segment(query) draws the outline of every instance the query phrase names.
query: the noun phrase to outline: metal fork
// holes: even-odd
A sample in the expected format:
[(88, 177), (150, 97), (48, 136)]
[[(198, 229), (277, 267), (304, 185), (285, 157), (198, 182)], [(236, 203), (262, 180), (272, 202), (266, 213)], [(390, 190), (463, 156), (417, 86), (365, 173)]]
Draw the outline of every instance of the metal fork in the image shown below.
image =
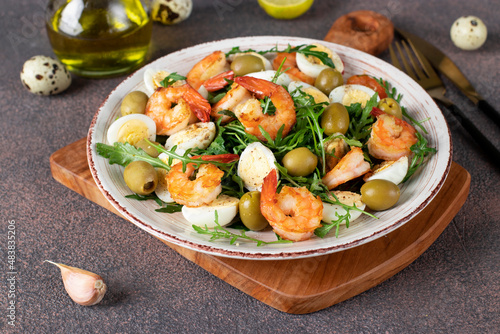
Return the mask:
[(392, 45), (389, 46), (390, 57), (393, 65), (405, 72), (427, 91), (431, 97), (445, 105), (464, 128), (484, 151), (492, 158), (494, 162), (500, 162), (500, 152), (489, 140), (465, 115), (454, 103), (444, 96), (445, 88), (443, 83), (438, 75), (427, 60), (415, 47), (410, 40), (402, 40), (400, 44), (398, 41), (393, 42), (399, 55), (400, 61)]

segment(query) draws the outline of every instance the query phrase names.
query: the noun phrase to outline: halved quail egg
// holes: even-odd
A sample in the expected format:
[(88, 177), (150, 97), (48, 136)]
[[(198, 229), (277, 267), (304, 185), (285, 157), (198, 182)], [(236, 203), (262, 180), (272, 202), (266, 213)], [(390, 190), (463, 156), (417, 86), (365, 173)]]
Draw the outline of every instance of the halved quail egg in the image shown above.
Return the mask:
[[(338, 199), (341, 203), (347, 205), (351, 206), (355, 206), (361, 210), (364, 210), (366, 206), (361, 200), (361, 195), (352, 192), (346, 191), (333, 191), (333, 193)], [(338, 216), (346, 215), (347, 211), (340, 205), (323, 202), (323, 216), (322, 220), (328, 223), (338, 220)], [(355, 220), (361, 216), (361, 212), (356, 210), (349, 210), (350, 216), (349, 222), (351, 223)], [(340, 224), (345, 226), (345, 220)]]
[(215, 221), (215, 212), (217, 212), (218, 219), (217, 220), (219, 225), (224, 226), (229, 224), (234, 219), (238, 212), (239, 199), (235, 197), (231, 197), (226, 195), (219, 195), (216, 200), (207, 205), (195, 207), (182, 206), (182, 213), (184, 217), (189, 223), (200, 226), (211, 228), (216, 226)]
[(380, 165), (376, 166), (374, 170), (370, 173), (366, 175), (363, 179), (366, 182), (377, 179), (381, 179), (389, 181), (397, 185), (401, 183), (408, 171), (408, 165), (409, 165), (407, 156), (404, 156), (395, 161), (383, 161)]
[[(297, 65), (300, 71), (309, 76), (314, 78), (318, 77), (318, 76), (321, 71), (329, 66), (324, 64), (321, 60), (316, 57), (312, 56), (307, 56), (302, 53), (298, 52), (296, 58)], [(325, 52), (332, 61), (335, 67), (338, 72), (343, 73), (344, 69), (344, 65), (340, 57), (337, 53), (330, 49), (320, 44), (312, 44), (316, 47), (311, 48), (311, 51), (318, 51)]]
[[(159, 87), (162, 87), (161, 83), (165, 78), (171, 74), (171, 72), (164, 70), (149, 68), (144, 72), (143, 79), (147, 93), (150, 95), (154, 93)], [(184, 80), (178, 80), (171, 86), (179, 86), (184, 84), (187, 82)]]
[(313, 98), (315, 103), (319, 103), (324, 102), (329, 103), (329, 99), (325, 94), (315, 87), (306, 83), (299, 81), (292, 81), (288, 86), (288, 91), (294, 96), (298, 96), (301, 94), (295, 90), (299, 89), (305, 93), (311, 95)]
[(246, 147), (240, 156), (237, 172), (238, 176), (243, 180), (245, 188), (251, 191), (261, 191), (264, 178), (268, 175), (271, 169), (276, 169), (275, 165), (276, 159), (271, 150), (259, 142), (253, 142)]
[(176, 146), (176, 152), (182, 154), (189, 149), (206, 149), (211, 143), (215, 137), (216, 133), (216, 127), (214, 122), (200, 122), (198, 123), (192, 124), (170, 136), (167, 140), (165, 144), (165, 148), (169, 150)]
[[(276, 71), (272, 70), (265, 70), (267, 71), (262, 71), (258, 72), (250, 73), (246, 75), (252, 77), (269, 81), (272, 81), (275, 75), (276, 75)], [(276, 81), (276, 84), (283, 86), (287, 86), (291, 83), (292, 79), (285, 73), (281, 73), (278, 77)]]
[(151, 118), (143, 114), (129, 114), (129, 115), (121, 117), (112, 123), (108, 129), (107, 136), (108, 143), (112, 145), (116, 142), (127, 143), (133, 145), (145, 138), (151, 141), (156, 141), (156, 124)]
[[(334, 103), (338, 102), (346, 106), (356, 103), (360, 103), (363, 108), (364, 108), (368, 100), (370, 100), (376, 93), (375, 91), (365, 86), (354, 84), (346, 84), (338, 87), (331, 91), (329, 95), (330, 103)], [(377, 96), (377, 102), (379, 99)]]

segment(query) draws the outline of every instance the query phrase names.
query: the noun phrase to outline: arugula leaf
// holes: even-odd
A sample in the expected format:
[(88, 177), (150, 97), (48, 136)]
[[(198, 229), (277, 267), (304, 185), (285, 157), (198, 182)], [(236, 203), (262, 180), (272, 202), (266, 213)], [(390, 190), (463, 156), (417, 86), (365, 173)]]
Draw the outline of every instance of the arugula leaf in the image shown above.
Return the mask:
[[(410, 149), (414, 154), (407, 173), (405, 177), (402, 182), (406, 182), (418, 169), (425, 161), (426, 157), (437, 152), (435, 148), (430, 147), (426, 138), (416, 128), (417, 143), (411, 146)], [(401, 100), (403, 96), (397, 92), (395, 88), (390, 86), (390, 84), (386, 82), (381, 79), (376, 80), (383, 86), (387, 93), (388, 97), (395, 99), (400, 105), (402, 110), (403, 115), (409, 120), (409, 123), (416, 127), (418, 127), (423, 133), (427, 134), (427, 131), (422, 124), (429, 119), (426, 119), (421, 121), (417, 121), (408, 114), (406, 108), (401, 105)]]
[(145, 195), (134, 194), (126, 195), (125, 197), (130, 199), (134, 199), (140, 201), (153, 200), (162, 208), (156, 209), (155, 210), (155, 211), (160, 212), (173, 213), (177, 212), (181, 212), (183, 206), (177, 203), (167, 203), (162, 201), (156, 194), (152, 193), (153, 194)]
[(96, 150), (98, 154), (108, 159), (110, 164), (117, 164), (126, 167), (130, 162), (137, 161), (144, 161), (150, 163), (153, 167), (167, 169), (165, 170), (170, 170), (170, 166), (164, 163), (161, 159), (152, 157), (147, 154), (144, 150), (136, 148), (128, 143), (115, 142), (113, 146), (108, 145), (101, 143), (96, 143)]
[(418, 140), (416, 144), (412, 145), (410, 149), (414, 154), (407, 173), (402, 182), (406, 182), (419, 168), (425, 161), (428, 155), (436, 153), (437, 151), (436, 149), (428, 146), (428, 142), (426, 138), (417, 131), (416, 134)]
[(141, 195), (137, 194), (133, 193), (135, 194), (126, 195), (125, 198), (135, 199), (136, 200), (140, 201), (153, 200), (160, 206), (164, 205), (163, 204), (163, 201), (162, 201), (153, 193), (149, 195)]
[(156, 212), (167, 213), (172, 213), (181, 212), (182, 210), (183, 205), (176, 203), (165, 203), (163, 207), (155, 210)]
[(291, 53), (296, 52), (301, 53), (307, 56), (312, 56), (318, 58), (323, 64), (333, 68), (336, 68), (333, 62), (326, 52), (320, 51), (310, 50), (317, 46), (304, 44), (297, 46), (293, 47), (289, 44), (285, 49), (281, 50), (276, 46), (268, 50), (261, 51), (257, 51), (252, 49), (242, 50), (238, 47), (233, 47), (230, 51), (226, 53), (226, 57), (227, 57), (233, 54), (242, 53), (254, 52), (263, 55), (269, 53), (276, 53), (274, 52), (283, 53)]
[(186, 80), (186, 77), (183, 76), (178, 74), (175, 72), (173, 72), (163, 79), (160, 84), (164, 87), (166, 87), (170, 86), (176, 82), (177, 81), (182, 80)]
[[(344, 222), (348, 229), (351, 217), (351, 211), (358, 211), (375, 219), (379, 218), (353, 205), (352, 206), (342, 203), (334, 193), (327, 190), (322, 192), (319, 195), (323, 202), (339, 206), (346, 211), (343, 214), (336, 212), (336, 219), (332, 220), (331, 223), (324, 223), (322, 227), (315, 229), (315, 235), (322, 238), (328, 234), (331, 229), (335, 228), (335, 236), (338, 238), (340, 226)], [(326, 188), (323, 184), (321, 185)]]
[(293, 241), (279, 239), (275, 241), (268, 242), (247, 236), (245, 230), (240, 230), (240, 234), (234, 233), (226, 229), (219, 224), (218, 219), (218, 213), (219, 212), (215, 211), (215, 221), (216, 226), (211, 229), (208, 228), (206, 224), (204, 228), (200, 226), (196, 225), (192, 225), (193, 228), (197, 233), (211, 236), (209, 240), (214, 241), (220, 239), (230, 239), (230, 245), (234, 244), (238, 239), (243, 239), (258, 243), (257, 246), (281, 243), (293, 243)]
[(422, 131), (426, 134), (427, 134), (427, 130), (423, 127), (422, 123), (427, 120), (424, 120), (420, 122), (417, 121), (407, 113), (406, 107), (404, 107), (401, 103), (401, 101), (403, 97), (403, 95), (398, 93), (396, 89), (397, 88), (392, 87), (388, 82), (380, 78), (378, 79), (375, 78), (384, 88), (388, 97), (393, 99), (397, 101), (401, 108), (402, 113), (404, 117), (408, 119), (412, 125), (417, 126)]
[(305, 44), (293, 47), (290, 44), (285, 50), (281, 51), (277, 51), (280, 52), (291, 53), (295, 52), (304, 54), (306, 56), (312, 56), (318, 58), (323, 64), (333, 68), (335, 68), (335, 66), (333, 62), (326, 52), (320, 51), (311, 50), (311, 49), (316, 47), (317, 46)]
[(316, 104), (313, 97), (299, 89), (296, 89), (292, 94), (297, 112), (297, 121), (296, 128), (305, 127), (313, 134), (311, 146), (312, 150), (321, 160), (321, 171), (324, 175), (326, 171), (325, 149), (323, 143), (323, 129), (320, 125), (320, 118), (323, 113), (325, 104)]
[[(239, 46), (235, 46), (237, 47), (234, 47), (229, 51), (225, 54), (226, 58), (234, 54), (243, 53), (255, 52), (260, 54), (264, 54), (271, 51), (257, 51), (252, 49), (242, 50), (241, 50)], [(262, 53), (263, 52), (265, 53)]]
[(216, 123), (217, 135), (209, 146), (203, 154), (214, 155), (230, 153), (226, 148), (225, 144), (224, 133), (226, 130), (226, 128), (220, 125), (222, 118), (220, 118)]
[(349, 127), (346, 136), (353, 139), (357, 140), (363, 144), (367, 141), (370, 135), (371, 131), (371, 126), (374, 122), (374, 117), (370, 113), (374, 107), (378, 105), (377, 99), (379, 94), (375, 93), (366, 104), (363, 109), (360, 104), (356, 103), (346, 107), (349, 114), (351, 120), (357, 120), (349, 122)]

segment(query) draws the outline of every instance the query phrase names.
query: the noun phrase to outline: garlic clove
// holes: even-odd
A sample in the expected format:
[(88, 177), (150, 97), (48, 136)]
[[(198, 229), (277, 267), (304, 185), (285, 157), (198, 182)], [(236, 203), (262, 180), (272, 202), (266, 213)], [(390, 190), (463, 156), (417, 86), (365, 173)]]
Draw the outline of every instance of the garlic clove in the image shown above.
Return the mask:
[(104, 296), (105, 292), (107, 291), (107, 287), (102, 278), (102, 277), (96, 274), (85, 270), (46, 260), (45, 261), (57, 266), (60, 269), (64, 285), (67, 292), (73, 301), (83, 306), (91, 306), (100, 302)]

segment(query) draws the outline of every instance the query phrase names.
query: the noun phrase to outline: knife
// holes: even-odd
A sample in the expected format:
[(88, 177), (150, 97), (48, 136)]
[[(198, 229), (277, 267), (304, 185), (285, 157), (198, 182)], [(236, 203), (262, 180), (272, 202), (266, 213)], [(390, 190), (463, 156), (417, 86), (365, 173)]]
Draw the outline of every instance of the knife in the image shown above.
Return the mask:
[(449, 79), (483, 112), (500, 127), (500, 113), (493, 108), (474, 88), (457, 66), (453, 62), (452, 60), (436, 47), (423, 39), (415, 35), (397, 28), (395, 29), (398, 33), (407, 39), (412, 41), (416, 47), (429, 61), (434, 67), (445, 75)]

